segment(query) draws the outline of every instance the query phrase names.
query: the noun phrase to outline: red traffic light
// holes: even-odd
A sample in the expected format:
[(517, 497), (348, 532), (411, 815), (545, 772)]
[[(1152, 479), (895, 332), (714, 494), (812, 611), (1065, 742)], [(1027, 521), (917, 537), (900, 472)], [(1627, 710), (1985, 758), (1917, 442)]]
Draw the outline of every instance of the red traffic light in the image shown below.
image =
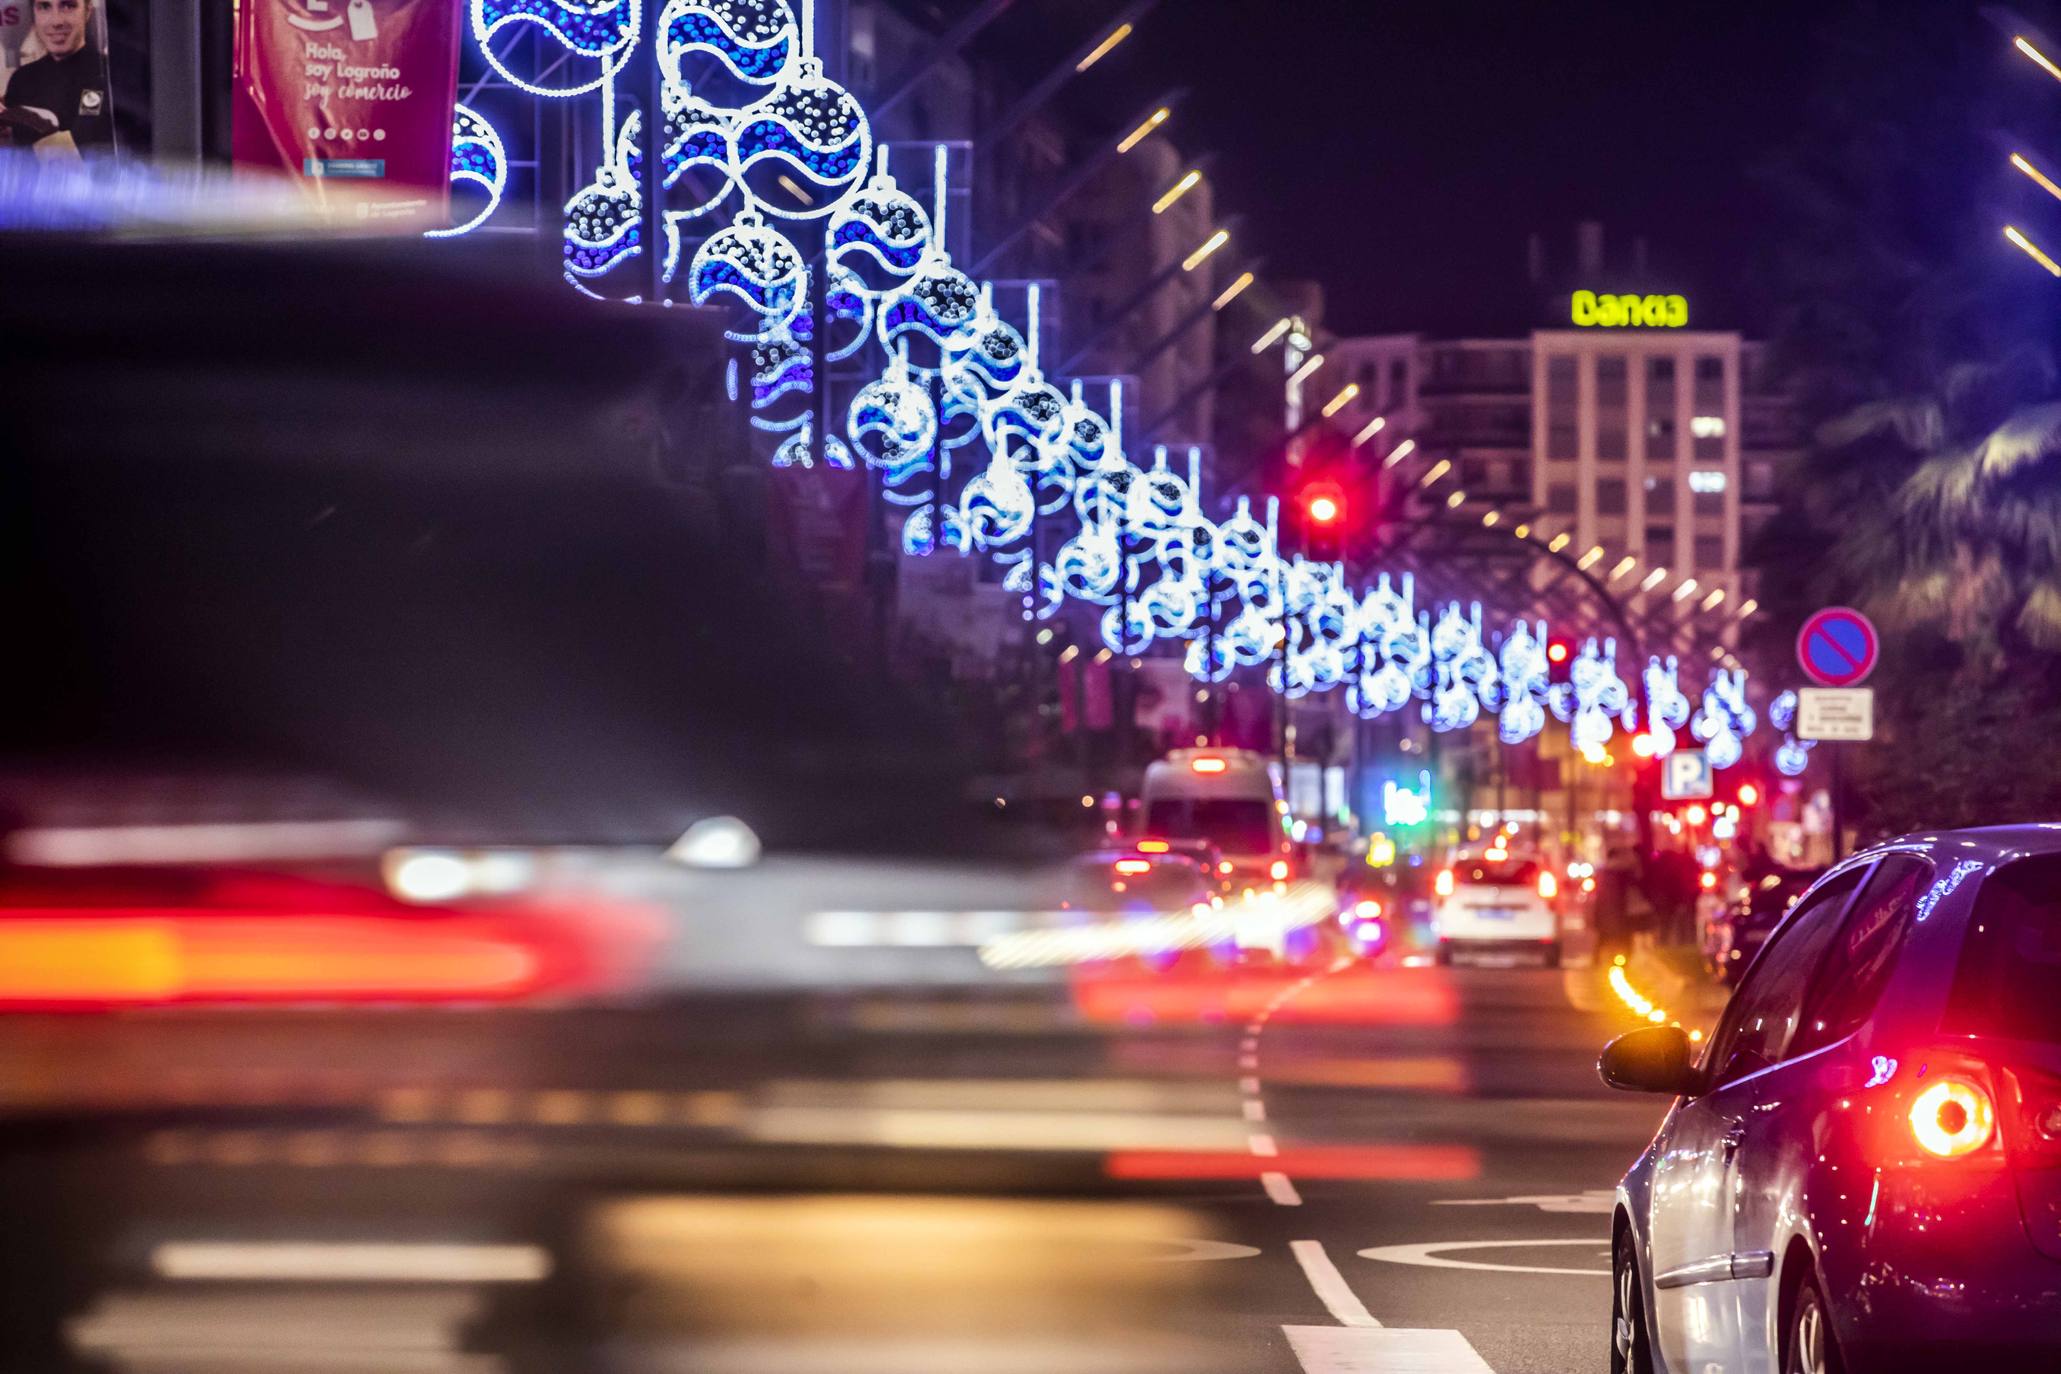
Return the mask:
[(1550, 662), (1556, 665), (1565, 664), (1571, 656), (1571, 650), (1569, 644), (1563, 640), (1555, 639), (1549, 642), (1547, 653)]
[(1760, 790), (1755, 784), (1748, 782), (1740, 784), (1737, 794), (1737, 802), (1743, 807), (1749, 807), (1757, 804), (1760, 799)]
[(1324, 482), (1310, 485), (1303, 490), (1302, 503), (1306, 517), (1313, 526), (1330, 527), (1342, 521), (1347, 510), (1343, 491), (1336, 483)]

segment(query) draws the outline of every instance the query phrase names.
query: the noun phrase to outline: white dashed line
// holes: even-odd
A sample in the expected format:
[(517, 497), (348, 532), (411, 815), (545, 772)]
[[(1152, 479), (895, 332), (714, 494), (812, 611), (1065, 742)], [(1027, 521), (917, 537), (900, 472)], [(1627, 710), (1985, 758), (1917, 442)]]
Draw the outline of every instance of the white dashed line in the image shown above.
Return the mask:
[(1260, 1092), (1259, 1078), (1250, 1075), (1239, 1078), (1239, 1092), (1245, 1096), (1257, 1096)]
[(1275, 1171), (1268, 1171), (1261, 1174), (1261, 1183), (1269, 1198), (1278, 1205), (1287, 1206), (1302, 1206), (1302, 1198), (1290, 1179), (1283, 1173)]
[(1291, 1243), (1292, 1251), (1317, 1295), (1331, 1314), (1342, 1326), (1354, 1328), (1378, 1328), (1382, 1324), (1374, 1318), (1348, 1284), (1319, 1241), (1298, 1240)]
[(1252, 1122), (1259, 1122), (1266, 1120), (1266, 1113), (1264, 1104), (1259, 1098), (1246, 1098), (1242, 1104), (1245, 1119)]
[(1255, 1133), (1250, 1137), (1249, 1144), (1251, 1152), (1257, 1156), (1270, 1158), (1278, 1156), (1279, 1151), (1277, 1143), (1272, 1135), (1263, 1133)]
[(1241, 1069), (1250, 1071), (1258, 1069), (1258, 1058), (1256, 1054), (1250, 1053), (1240, 1055), (1238, 1063)]

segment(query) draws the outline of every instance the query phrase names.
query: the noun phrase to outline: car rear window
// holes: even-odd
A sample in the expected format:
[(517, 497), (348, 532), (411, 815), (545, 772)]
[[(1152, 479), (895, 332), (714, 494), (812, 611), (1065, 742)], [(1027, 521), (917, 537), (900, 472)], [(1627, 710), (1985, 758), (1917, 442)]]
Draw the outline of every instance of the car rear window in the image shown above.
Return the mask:
[[(1943, 1028), (1952, 1033), (2061, 1043), (2061, 927), (2061, 857), (2040, 857), (2009, 864), (1985, 880), (1977, 897)], [(1947, 870), (1937, 882), (1954, 882), (1958, 870)], [(1921, 901), (1921, 910), (1933, 903)]]
[(1266, 801), (1257, 799), (1164, 797), (1151, 800), (1144, 823), (1147, 833), (1172, 839), (1207, 840), (1229, 855), (1263, 853), (1272, 850), (1279, 831), (1274, 810)]
[(1528, 886), (1537, 882), (1540, 867), (1534, 861), (1509, 859), (1462, 862), (1455, 865), (1455, 879), (1462, 884), (1497, 886)]

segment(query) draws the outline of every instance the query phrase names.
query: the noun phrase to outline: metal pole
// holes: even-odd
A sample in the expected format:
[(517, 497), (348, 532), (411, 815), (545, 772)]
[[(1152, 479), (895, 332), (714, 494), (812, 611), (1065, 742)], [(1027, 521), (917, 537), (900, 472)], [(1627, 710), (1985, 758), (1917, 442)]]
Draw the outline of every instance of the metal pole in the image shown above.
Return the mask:
[(199, 163), (203, 154), (202, 94), (203, 84), (202, 21), (199, 0), (150, 0), (147, 34), (150, 45), (150, 117), (152, 157), (160, 163)]

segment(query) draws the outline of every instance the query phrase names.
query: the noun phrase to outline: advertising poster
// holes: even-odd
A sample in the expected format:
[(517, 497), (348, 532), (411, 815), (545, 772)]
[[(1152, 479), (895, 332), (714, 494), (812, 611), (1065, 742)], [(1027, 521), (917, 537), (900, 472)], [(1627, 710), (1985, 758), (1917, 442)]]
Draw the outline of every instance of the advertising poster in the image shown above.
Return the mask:
[(319, 194), (330, 180), (401, 195), (379, 198), (381, 213), (443, 216), (447, 211), (461, 12), (460, 0), (242, 0), (237, 28), (233, 155), (237, 165), (286, 171), (306, 179)]
[(0, 147), (32, 148), (40, 156), (73, 157), (112, 150), (114, 141), (103, 0), (0, 0)]

